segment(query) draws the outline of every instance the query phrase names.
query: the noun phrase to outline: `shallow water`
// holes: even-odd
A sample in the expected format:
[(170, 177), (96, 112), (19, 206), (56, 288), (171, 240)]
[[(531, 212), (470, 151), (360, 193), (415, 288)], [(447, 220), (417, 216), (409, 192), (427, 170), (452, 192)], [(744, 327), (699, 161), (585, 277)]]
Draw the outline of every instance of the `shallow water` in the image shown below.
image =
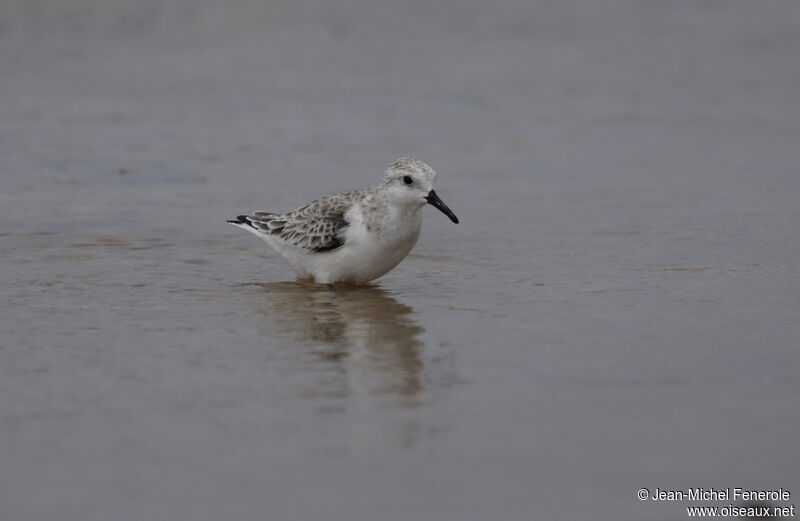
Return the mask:
[[(638, 501), (638, 488), (782, 488), (798, 493), (797, 429), (800, 244), (800, 104), (800, 12), (793, 3), (603, 1), (591, 4), (535, 2), (401, 4), (282, 2), (101, 2), (76, 0), (52, 6), (37, 1), (5, 3), (0, 10), (0, 250), (4, 307), (0, 319), (0, 518), (12, 520), (423, 519), (684, 519), (686, 503)], [(370, 186), (393, 160), (404, 154), (426, 160), (438, 171), (437, 191), (462, 221), (459, 225), (427, 207), (420, 241), (405, 262), (371, 286), (330, 288), (295, 282), (290, 269), (253, 237), (224, 223), (242, 211), (287, 211), (320, 195)]]

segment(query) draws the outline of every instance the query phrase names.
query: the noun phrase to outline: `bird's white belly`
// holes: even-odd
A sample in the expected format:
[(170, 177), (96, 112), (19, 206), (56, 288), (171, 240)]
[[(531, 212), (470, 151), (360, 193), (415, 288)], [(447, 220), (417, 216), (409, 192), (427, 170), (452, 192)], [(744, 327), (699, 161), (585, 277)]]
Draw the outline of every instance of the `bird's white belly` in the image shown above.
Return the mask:
[(403, 260), (410, 252), (418, 239), (420, 231), (420, 225), (410, 227), (403, 233), (389, 234), (385, 236), (367, 233), (363, 230), (358, 231), (349, 237), (342, 248), (329, 254), (322, 254), (320, 260), (311, 272), (318, 283), (343, 282), (355, 282), (362, 283), (371, 281), (387, 273)]

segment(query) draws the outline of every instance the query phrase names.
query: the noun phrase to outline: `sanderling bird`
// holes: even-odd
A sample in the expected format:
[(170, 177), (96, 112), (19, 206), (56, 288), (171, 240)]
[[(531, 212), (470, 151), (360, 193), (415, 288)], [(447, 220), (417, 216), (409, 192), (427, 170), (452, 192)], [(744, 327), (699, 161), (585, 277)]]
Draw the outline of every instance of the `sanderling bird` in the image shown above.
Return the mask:
[(456, 223), (460, 221), (437, 195), (433, 188), (436, 174), (430, 166), (421, 161), (402, 157), (387, 169), (380, 184), (366, 189), (322, 197), (291, 212), (280, 214), (259, 211), (248, 215), (241, 215), (229, 222), (259, 237), (288, 262), (299, 279), (312, 279), (319, 284), (331, 284), (337, 282), (366, 283), (386, 274), (407, 256), (419, 237), (421, 226), (421, 208), (430, 203)]

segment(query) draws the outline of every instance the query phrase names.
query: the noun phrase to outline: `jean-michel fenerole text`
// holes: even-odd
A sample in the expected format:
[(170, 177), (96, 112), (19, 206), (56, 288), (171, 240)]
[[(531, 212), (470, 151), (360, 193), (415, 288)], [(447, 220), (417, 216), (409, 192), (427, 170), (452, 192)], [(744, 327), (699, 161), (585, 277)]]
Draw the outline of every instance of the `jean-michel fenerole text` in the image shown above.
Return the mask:
[(791, 497), (790, 491), (781, 488), (776, 490), (750, 490), (737, 487), (727, 488), (691, 488), (684, 490), (670, 490), (657, 488), (650, 494), (650, 498), (655, 501), (681, 501), (685, 500), (692, 501), (788, 501)]

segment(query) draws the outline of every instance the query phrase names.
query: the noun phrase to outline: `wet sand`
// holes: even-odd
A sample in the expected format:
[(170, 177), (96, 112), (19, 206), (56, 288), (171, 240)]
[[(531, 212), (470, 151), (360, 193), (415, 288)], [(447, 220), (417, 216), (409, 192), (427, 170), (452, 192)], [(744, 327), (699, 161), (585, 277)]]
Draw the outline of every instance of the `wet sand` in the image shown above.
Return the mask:
[[(0, 6), (0, 223), (3, 311), (0, 316), (0, 518), (7, 520), (428, 519), (685, 519), (685, 502), (638, 501), (638, 488), (730, 487), (799, 489), (796, 452), (800, 321), (800, 103), (800, 11), (794, 2), (498, 2), (419, 2), (385, 5), (363, 2), (117, 2), (36, 0)], [(224, 223), (239, 213), (256, 210), (285, 211), (325, 194), (370, 186), (398, 156), (419, 157), (438, 171), (437, 191), (462, 221), (457, 225), (428, 207), (420, 241), (405, 262), (371, 286), (331, 290), (294, 281), (291, 270), (255, 238)]]

